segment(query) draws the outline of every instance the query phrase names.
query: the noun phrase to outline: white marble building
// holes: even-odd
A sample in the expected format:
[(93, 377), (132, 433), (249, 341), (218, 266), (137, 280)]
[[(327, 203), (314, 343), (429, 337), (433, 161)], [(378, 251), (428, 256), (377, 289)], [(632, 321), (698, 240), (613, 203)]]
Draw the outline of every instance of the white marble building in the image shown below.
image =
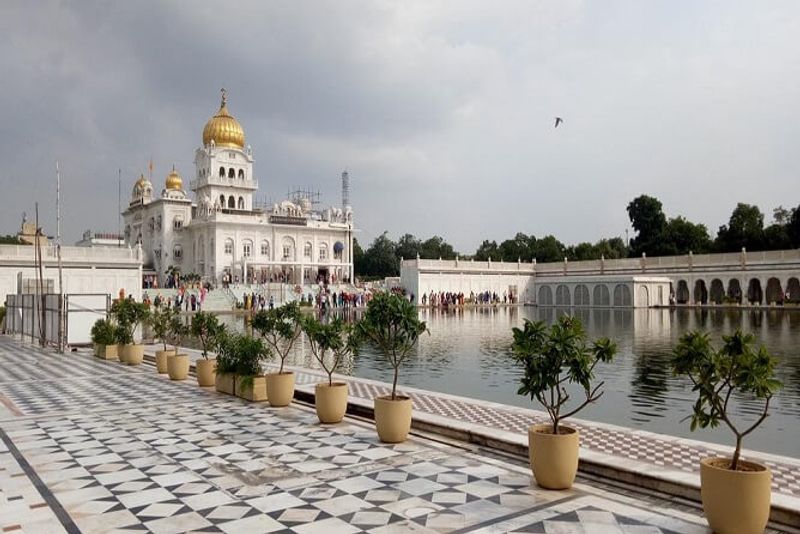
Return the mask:
[(342, 174), (342, 206), (316, 209), (313, 194), (301, 193), (270, 207), (256, 207), (253, 196), (260, 186), (253, 169), (254, 160), (252, 147), (245, 144), (244, 132), (239, 122), (229, 113), (224, 89), (221, 106), (216, 114), (206, 123), (202, 137), (202, 146), (195, 151), (195, 170), (190, 185), (194, 200), (187, 194), (181, 177), (175, 169), (167, 176), (164, 189), (157, 195), (151, 182), (143, 176), (134, 184), (130, 205), (124, 212), (126, 242), (131, 245), (142, 243), (146, 276), (150, 273), (157, 275), (162, 286), (171, 265), (183, 273), (197, 273), (204, 280), (219, 284), (228, 275), (231, 281), (253, 282), (280, 281), (301, 285), (323, 279), (334, 283), (353, 280), (353, 214), (347, 195), (349, 176)]

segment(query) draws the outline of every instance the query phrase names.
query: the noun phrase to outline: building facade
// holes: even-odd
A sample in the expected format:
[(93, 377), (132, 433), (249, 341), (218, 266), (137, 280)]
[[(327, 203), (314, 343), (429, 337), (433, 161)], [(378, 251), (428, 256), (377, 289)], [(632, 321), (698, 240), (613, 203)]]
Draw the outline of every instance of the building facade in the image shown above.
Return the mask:
[(268, 206), (256, 206), (253, 196), (260, 187), (254, 173), (253, 149), (245, 142), (244, 132), (238, 121), (229, 113), (224, 89), (219, 111), (204, 126), (201, 146), (196, 150), (194, 176), (189, 185), (194, 198), (188, 195), (181, 177), (173, 167), (160, 194), (156, 196), (153, 184), (142, 175), (134, 185), (130, 204), (123, 214), (125, 224), (124, 239), (130, 245), (142, 244), (146, 275), (156, 275), (163, 286), (173, 271), (197, 274), (205, 281), (217, 284), (227, 281), (253, 283), (282, 282), (300, 285), (322, 281), (339, 283), (353, 280), (353, 212), (349, 202), (349, 175), (342, 173), (342, 206), (320, 209), (316, 208), (316, 194), (301, 190), (284, 201)]

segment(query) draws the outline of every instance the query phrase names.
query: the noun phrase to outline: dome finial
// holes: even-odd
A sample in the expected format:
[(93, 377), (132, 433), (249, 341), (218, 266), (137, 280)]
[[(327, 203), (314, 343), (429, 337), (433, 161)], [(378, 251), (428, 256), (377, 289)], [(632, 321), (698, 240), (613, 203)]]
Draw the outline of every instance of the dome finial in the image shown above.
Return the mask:
[(227, 92), (225, 88), (221, 88), (221, 108), (227, 107), (226, 106), (227, 102)]

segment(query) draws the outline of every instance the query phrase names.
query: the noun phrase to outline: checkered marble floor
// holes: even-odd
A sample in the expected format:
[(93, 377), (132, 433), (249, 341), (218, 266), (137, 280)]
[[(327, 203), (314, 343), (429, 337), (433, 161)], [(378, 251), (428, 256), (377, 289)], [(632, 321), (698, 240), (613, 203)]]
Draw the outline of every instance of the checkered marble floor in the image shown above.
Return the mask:
[(93, 372), (70, 375), (68, 366), (58, 367), (30, 360), (56, 358), (51, 352), (25, 349), (12, 340), (0, 337), (0, 374), (15, 366), (27, 378), (0, 381), (0, 392), (20, 409), (0, 420), (0, 532), (154, 532), (297, 533), (398, 532), (698, 533), (707, 531), (696, 509), (657, 498), (583, 482), (566, 492), (544, 491), (532, 485), (528, 467), (477, 448), (464, 448), (416, 437), (398, 445), (381, 444), (372, 426), (349, 420), (337, 425), (320, 425), (312, 410), (299, 406), (277, 409), (261, 404), (251, 404), (199, 388), (192, 382), (175, 383), (156, 376), (152, 367), (132, 369), (76, 354), (70, 357)]

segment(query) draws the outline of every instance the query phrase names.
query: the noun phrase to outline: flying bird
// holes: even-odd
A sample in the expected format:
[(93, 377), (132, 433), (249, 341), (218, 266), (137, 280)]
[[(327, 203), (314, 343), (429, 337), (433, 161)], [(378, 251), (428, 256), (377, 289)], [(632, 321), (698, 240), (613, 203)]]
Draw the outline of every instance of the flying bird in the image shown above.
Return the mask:
[(558, 117), (555, 117), (555, 124), (554, 128), (557, 128), (560, 124), (564, 122), (562, 118)]

